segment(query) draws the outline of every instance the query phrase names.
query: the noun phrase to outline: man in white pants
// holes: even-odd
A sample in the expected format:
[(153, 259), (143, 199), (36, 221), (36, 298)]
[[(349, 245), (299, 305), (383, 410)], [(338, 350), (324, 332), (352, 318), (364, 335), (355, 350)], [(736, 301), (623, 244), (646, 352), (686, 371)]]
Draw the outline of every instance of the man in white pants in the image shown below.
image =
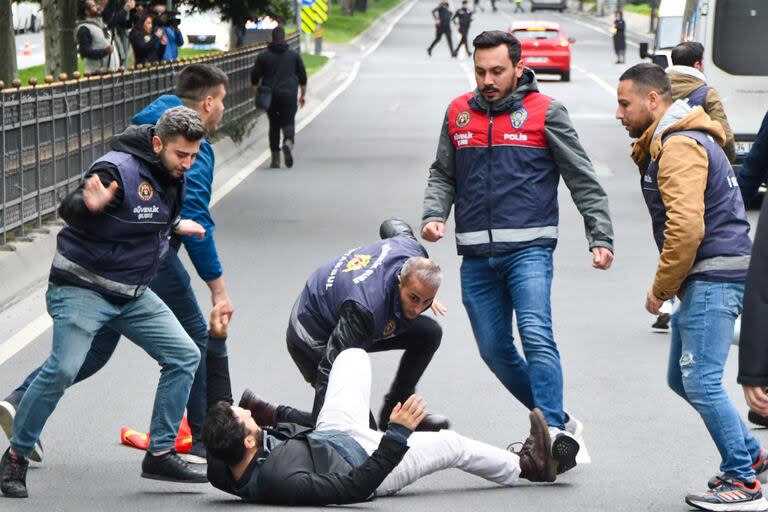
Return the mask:
[(326, 399), (314, 430), (294, 424), (279, 424), (274, 428), (259, 428), (248, 410), (221, 402), (212, 408), (205, 423), (203, 438), (209, 453), (208, 478), (215, 487), (251, 502), (297, 505), (319, 505), (353, 503), (384, 495), (391, 495), (422, 477), (439, 470), (456, 468), (506, 486), (515, 485), (519, 478), (537, 482), (554, 482), (556, 472), (547, 425), (540, 410), (535, 409), (530, 413), (531, 432), (518, 453), (514, 453), (464, 437), (451, 430), (435, 432), (413, 432), (426, 413), (426, 405), (421, 397), (413, 395), (393, 409), (387, 431), (382, 433), (368, 427), (371, 378), (370, 359), (362, 349), (347, 349), (337, 357), (331, 371)]

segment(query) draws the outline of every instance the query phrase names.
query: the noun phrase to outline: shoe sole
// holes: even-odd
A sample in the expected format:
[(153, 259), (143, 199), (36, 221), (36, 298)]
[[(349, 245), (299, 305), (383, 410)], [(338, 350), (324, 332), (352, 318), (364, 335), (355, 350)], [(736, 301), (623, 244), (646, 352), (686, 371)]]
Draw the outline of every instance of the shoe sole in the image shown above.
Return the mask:
[(293, 164), (292, 150), (286, 146), (285, 145), (282, 149), (285, 163), (287, 168), (292, 168)]
[(545, 444), (545, 448), (547, 451), (546, 456), (548, 463), (544, 472), (546, 476), (545, 482), (555, 482), (557, 475), (557, 462), (554, 457), (552, 449), (553, 445), (549, 432), (547, 423), (541, 410), (534, 408), (531, 412), (529, 417), (531, 425), (531, 433), (542, 431), (543, 432)]
[(671, 329), (667, 328), (652, 327), (652, 332), (659, 333), (669, 333)]
[[(13, 435), (13, 425), (16, 409), (12, 404), (6, 401), (0, 401), (0, 426), (10, 442)], [(42, 446), (39, 441), (37, 441), (29, 458), (36, 462), (41, 463), (43, 459), (43, 451)]]
[(690, 506), (700, 510), (719, 512), (764, 512), (768, 510), (768, 501), (763, 497), (759, 500), (742, 503), (741, 504), (735, 503), (709, 504), (711, 503), (698, 503), (686, 497), (685, 502)]
[(580, 449), (579, 443), (571, 437), (563, 434), (559, 434), (552, 444), (552, 450), (553, 456), (557, 463), (557, 474), (559, 475), (572, 469), (577, 465), (576, 458)]
[(0, 493), (5, 497), (10, 498), (28, 498), (28, 492), (26, 492), (22, 494), (6, 493), (6, 491), (0, 489)]
[(203, 479), (179, 479), (166, 476), (159, 475), (142, 472), (141, 475), (142, 478), (161, 481), (179, 483), (208, 483), (207, 477), (203, 476)]

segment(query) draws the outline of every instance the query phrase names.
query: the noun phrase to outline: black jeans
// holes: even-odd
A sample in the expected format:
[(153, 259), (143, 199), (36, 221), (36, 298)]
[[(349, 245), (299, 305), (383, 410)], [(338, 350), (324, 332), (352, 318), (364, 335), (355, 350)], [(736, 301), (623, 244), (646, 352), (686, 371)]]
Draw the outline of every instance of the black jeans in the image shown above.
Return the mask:
[(451, 29), (449, 25), (448, 27), (437, 26), (436, 31), (436, 35), (434, 40), (429, 47), (429, 51), (431, 54), (432, 49), (437, 45), (441, 38), (443, 34), (446, 36), (451, 54), (455, 53), (454, 52), (452, 41)]
[(457, 55), (463, 45), (469, 57), (473, 54), (469, 51), (467, 40), (468, 36), (468, 29), (465, 31), (460, 31), (461, 37), (461, 38), (456, 48), (455, 52)]
[[(387, 399), (396, 401), (400, 401), (414, 393), (417, 384), (440, 345), (442, 336), (442, 328), (435, 320), (425, 315), (421, 315), (411, 322), (406, 331), (389, 339), (378, 341), (365, 349), (369, 353), (393, 350), (404, 350)], [(306, 343), (298, 337), (289, 325), (287, 333), (287, 346), (292, 359), (307, 382), (314, 386), (316, 380), (321, 357), (307, 347)]]
[(284, 97), (273, 95), (270, 107), (267, 111), (269, 122), (269, 136), (270, 150), (277, 153), (280, 149), (280, 132), (282, 131), (284, 140), (295, 141), (295, 117), (297, 112), (298, 106), (296, 97)]

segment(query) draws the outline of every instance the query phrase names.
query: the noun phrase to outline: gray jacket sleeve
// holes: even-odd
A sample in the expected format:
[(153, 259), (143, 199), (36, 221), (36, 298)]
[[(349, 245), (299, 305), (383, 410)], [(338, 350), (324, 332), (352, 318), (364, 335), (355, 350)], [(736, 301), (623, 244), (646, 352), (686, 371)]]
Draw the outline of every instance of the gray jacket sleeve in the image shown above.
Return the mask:
[(597, 247), (604, 247), (613, 251), (613, 241), (614, 237), (607, 196), (599, 182), (593, 166), (579, 140), (566, 108), (558, 101), (553, 100), (546, 114), (545, 135), (560, 173), (571, 194), (573, 200), (584, 220), (586, 235), (590, 249)]
[(448, 219), (455, 195), (455, 149), (450, 139), (448, 127), (448, 111), (446, 111), (439, 139), (435, 162), (431, 166), (423, 203), (422, 227), (429, 222), (436, 221), (444, 222)]

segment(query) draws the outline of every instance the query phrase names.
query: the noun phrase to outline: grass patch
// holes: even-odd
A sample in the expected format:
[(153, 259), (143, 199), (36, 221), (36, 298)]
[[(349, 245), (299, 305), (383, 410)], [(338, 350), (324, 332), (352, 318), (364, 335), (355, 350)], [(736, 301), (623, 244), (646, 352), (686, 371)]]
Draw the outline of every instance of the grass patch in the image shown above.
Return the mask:
[(302, 53), (301, 57), (304, 63), (308, 76), (312, 75), (318, 71), (327, 63), (328, 57), (320, 55), (321, 56), (306, 53)]
[[(28, 86), (30, 78), (36, 78), (39, 85), (44, 83), (45, 74), (45, 64), (40, 65), (18, 70), (17, 74), (19, 79), (22, 81), (22, 86)], [(82, 59), (78, 59), (78, 68), (81, 74), (85, 73)], [(54, 77), (55, 81), (58, 81), (58, 76)], [(9, 83), (6, 87), (10, 87)]]
[(403, 1), (401, 0), (369, 0), (368, 9), (365, 13), (357, 11), (351, 16), (343, 16), (341, 10), (341, 4), (331, 4), (331, 12), (328, 20), (323, 27), (325, 32), (324, 37), (325, 40), (332, 43), (347, 43), (366, 29), (378, 18), (383, 14)]
[(650, 8), (649, 4), (626, 4), (622, 7), (624, 12), (628, 12), (646, 15), (650, 16)]
[(217, 50), (186, 48), (179, 48), (179, 58), (188, 58), (197, 57), (215, 54), (223, 52)]

